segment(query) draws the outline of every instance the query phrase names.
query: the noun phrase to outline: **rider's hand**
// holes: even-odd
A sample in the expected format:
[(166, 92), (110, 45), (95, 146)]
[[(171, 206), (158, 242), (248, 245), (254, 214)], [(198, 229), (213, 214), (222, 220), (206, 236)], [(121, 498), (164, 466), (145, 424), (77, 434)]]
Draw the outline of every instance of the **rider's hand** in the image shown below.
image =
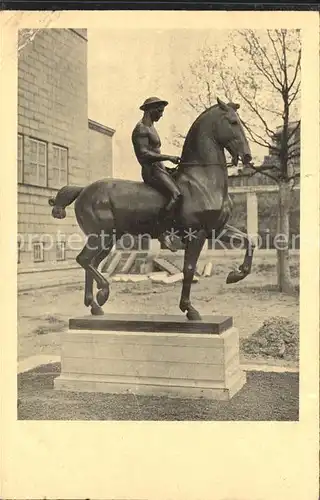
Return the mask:
[(175, 164), (179, 164), (180, 160), (180, 157), (176, 156), (172, 156), (169, 161), (170, 161)]

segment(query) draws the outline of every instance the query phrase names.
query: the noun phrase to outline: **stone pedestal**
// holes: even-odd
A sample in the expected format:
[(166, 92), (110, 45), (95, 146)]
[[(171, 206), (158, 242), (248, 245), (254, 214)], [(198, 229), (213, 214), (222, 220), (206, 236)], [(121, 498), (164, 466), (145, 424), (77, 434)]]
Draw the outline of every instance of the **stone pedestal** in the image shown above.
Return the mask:
[(239, 342), (238, 331), (233, 326), (231, 317), (215, 316), (204, 317), (202, 321), (190, 321), (180, 316), (131, 316), (110, 315), (99, 317), (74, 318), (69, 321), (69, 332), (62, 336), (61, 375), (55, 379), (55, 389), (71, 391), (163, 396), (181, 398), (200, 398), (228, 400), (242, 388), (246, 381), (245, 373), (241, 371), (239, 363)]

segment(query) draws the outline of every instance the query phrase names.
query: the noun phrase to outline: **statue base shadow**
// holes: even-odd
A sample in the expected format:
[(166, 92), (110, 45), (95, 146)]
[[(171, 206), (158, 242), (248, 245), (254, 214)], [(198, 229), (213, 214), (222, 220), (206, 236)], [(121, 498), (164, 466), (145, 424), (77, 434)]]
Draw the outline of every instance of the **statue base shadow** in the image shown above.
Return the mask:
[(61, 373), (55, 380), (54, 386), (56, 390), (83, 392), (95, 392), (117, 394), (130, 394), (148, 396), (161, 396), (179, 398), (201, 398), (215, 400), (229, 400), (246, 384), (246, 374), (240, 369), (239, 352), (239, 335), (230, 316), (204, 316), (202, 321), (190, 321), (181, 316), (133, 315), (113, 315), (104, 316), (73, 318), (69, 320), (69, 331), (62, 336)]

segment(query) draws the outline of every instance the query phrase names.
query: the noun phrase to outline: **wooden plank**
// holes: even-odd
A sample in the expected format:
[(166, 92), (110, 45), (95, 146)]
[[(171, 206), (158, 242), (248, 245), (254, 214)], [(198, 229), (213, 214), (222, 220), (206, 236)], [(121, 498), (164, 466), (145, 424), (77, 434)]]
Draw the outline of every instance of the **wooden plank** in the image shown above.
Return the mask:
[(109, 265), (106, 269), (106, 273), (109, 275), (111, 275), (116, 269), (120, 261), (121, 257), (121, 252), (117, 252), (114, 256)]
[(213, 267), (212, 262), (208, 262), (205, 266), (204, 268), (203, 275), (205, 277), (211, 277), (213, 269)]
[(117, 252), (113, 249), (109, 254), (103, 261), (100, 266), (101, 272), (103, 273), (107, 273), (107, 270), (114, 257), (114, 256)]
[(131, 315), (111, 314), (107, 317), (101, 316), (91, 317), (73, 318), (69, 320), (69, 328), (74, 329), (105, 330), (103, 331), (148, 332), (171, 332), (175, 331), (179, 333), (183, 333), (220, 334), (233, 326), (233, 318), (229, 316), (204, 316), (202, 320), (198, 321), (190, 321), (185, 316), (167, 315)]
[(168, 273), (164, 271), (156, 271), (148, 274), (149, 279), (154, 282), (162, 282), (164, 278), (168, 277)]
[(181, 272), (181, 270), (176, 266), (166, 260), (166, 259), (158, 257), (154, 259), (153, 260), (153, 261), (156, 267), (160, 269), (162, 271), (167, 271), (169, 274), (174, 275)]
[(204, 268), (206, 263), (203, 261), (197, 263), (195, 275), (199, 277), (203, 274)]
[(137, 252), (131, 252), (128, 257), (127, 260), (122, 268), (120, 272), (123, 273), (129, 273), (133, 265), (137, 255)]
[(184, 276), (183, 273), (180, 272), (173, 275), (163, 278), (163, 283), (168, 284), (175, 283), (179, 281), (182, 281)]
[(137, 274), (130, 274), (118, 273), (115, 275), (111, 277), (113, 278), (111, 278), (113, 282), (130, 282), (134, 283), (144, 281), (148, 281), (148, 279), (149, 279), (147, 275)]

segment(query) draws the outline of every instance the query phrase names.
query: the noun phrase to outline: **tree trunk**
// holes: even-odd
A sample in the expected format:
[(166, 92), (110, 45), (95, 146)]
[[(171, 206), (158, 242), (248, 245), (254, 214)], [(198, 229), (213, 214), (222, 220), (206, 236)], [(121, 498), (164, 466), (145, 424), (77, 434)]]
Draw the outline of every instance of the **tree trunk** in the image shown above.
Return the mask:
[(290, 201), (291, 190), (289, 182), (284, 181), (280, 181), (279, 186), (278, 211), (277, 232), (276, 244), (277, 252), (277, 263), (278, 285), (280, 291), (286, 293), (292, 293), (294, 289), (291, 279), (289, 260), (289, 238), (290, 234), (289, 227)]

